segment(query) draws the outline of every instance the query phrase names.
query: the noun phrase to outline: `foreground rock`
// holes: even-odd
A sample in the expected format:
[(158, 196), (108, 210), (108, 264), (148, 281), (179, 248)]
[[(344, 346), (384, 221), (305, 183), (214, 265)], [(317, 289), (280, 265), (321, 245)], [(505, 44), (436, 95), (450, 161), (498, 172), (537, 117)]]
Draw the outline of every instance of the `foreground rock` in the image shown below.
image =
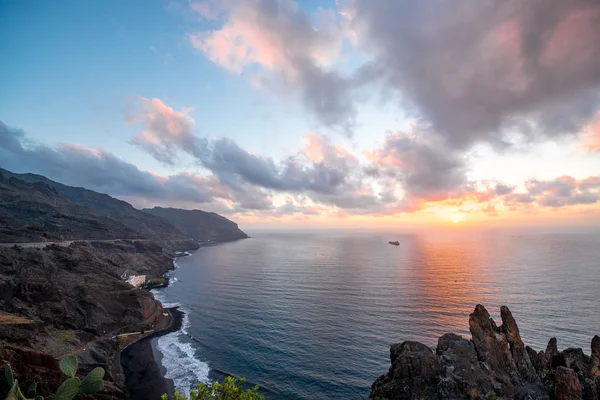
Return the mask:
[(373, 383), (369, 399), (545, 399), (568, 400), (573, 399), (596, 400), (600, 399), (600, 336), (592, 338), (591, 356), (585, 355), (582, 349), (569, 348), (558, 352), (556, 338), (551, 338), (545, 351), (536, 352), (522, 342), (516, 322), (507, 306), (501, 307), (502, 325), (497, 326), (483, 305), (477, 305), (469, 320), (471, 341), (454, 334), (446, 334), (439, 338), (435, 352), (424, 344), (409, 341), (390, 346), (391, 368)]

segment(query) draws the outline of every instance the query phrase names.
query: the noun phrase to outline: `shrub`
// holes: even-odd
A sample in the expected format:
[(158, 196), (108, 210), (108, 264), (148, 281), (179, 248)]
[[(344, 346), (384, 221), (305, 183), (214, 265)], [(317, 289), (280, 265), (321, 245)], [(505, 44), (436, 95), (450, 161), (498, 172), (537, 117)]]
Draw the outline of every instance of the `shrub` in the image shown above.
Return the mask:
[[(197, 386), (190, 394), (189, 400), (264, 400), (264, 397), (258, 394), (258, 386), (244, 390), (245, 378), (239, 378), (239, 379), (229, 376), (221, 383), (217, 382), (213, 382), (209, 385), (202, 383), (198, 384)], [(176, 392), (174, 395), (173, 400), (187, 400), (186, 397)], [(169, 400), (168, 394), (163, 394), (161, 398), (163, 400)]]

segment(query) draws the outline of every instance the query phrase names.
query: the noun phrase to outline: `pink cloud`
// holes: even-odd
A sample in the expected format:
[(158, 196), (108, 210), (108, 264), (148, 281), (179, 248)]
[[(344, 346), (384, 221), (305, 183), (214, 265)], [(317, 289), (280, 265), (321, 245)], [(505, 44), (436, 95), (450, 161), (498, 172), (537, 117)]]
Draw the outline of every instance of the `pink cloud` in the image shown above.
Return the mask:
[[(296, 3), (290, 0), (282, 0), (268, 3), (261, 0), (229, 1), (225, 7), (227, 18), (221, 27), (214, 30), (191, 34), (189, 38), (193, 47), (205, 54), (208, 59), (228, 70), (239, 73), (245, 68), (254, 64), (289, 75), (288, 78), (293, 78), (296, 58), (308, 58), (320, 65), (327, 65), (335, 59), (341, 48), (341, 33), (336, 27), (335, 15), (322, 10), (318, 13), (317, 18), (323, 26), (317, 29), (300, 9)], [(211, 9), (205, 4), (197, 5), (193, 4), (203, 16)]]
[(590, 3), (586, 4), (582, 3), (575, 6), (567, 13), (563, 16), (552, 33), (540, 58), (541, 64), (548, 67), (566, 68), (564, 67), (578, 68), (587, 64), (597, 51), (599, 29), (598, 22), (600, 19), (600, 8), (595, 4)]

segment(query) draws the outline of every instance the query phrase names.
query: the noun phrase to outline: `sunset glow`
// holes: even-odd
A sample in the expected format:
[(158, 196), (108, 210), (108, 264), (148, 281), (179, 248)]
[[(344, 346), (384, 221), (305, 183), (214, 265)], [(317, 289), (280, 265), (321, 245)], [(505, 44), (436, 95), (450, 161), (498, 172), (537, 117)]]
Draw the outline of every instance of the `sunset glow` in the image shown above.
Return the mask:
[[(428, 12), (424, 5), (384, 2), (390, 6), (372, 7), (365, 1), (323, 2), (202, 0), (147, 7), (148, 18), (136, 25), (139, 12), (130, 8), (115, 25), (95, 23), (78, 33), (67, 22), (94, 14), (111, 15), (110, 6), (97, 3), (92, 11), (79, 4), (60, 14), (47, 5), (33, 11), (15, 7), (15, 21), (27, 19), (27, 12), (51, 14), (38, 29), (51, 33), (40, 38), (12, 20), (3, 25), (17, 36), (6, 48), (15, 60), (2, 72), (8, 85), (0, 97), (0, 166), (20, 172), (36, 172), (67, 184), (88, 187), (121, 198), (138, 207), (169, 206), (213, 211), (235, 219), (241, 226), (314, 227), (455, 227), (460, 229), (501, 226), (592, 225), (600, 221), (600, 111), (599, 50), (595, 40), (600, 36), (599, 4), (584, 3), (551, 10), (553, 17), (530, 30), (526, 16), (537, 14), (536, 6), (505, 4), (506, 13), (490, 12), (485, 4), (463, 5), (453, 12)], [(69, 67), (89, 58), (82, 49), (97, 48), (99, 62), (74, 70)], [(463, 24), (461, 15), (482, 15), (481, 24)], [(59, 104), (53, 100), (56, 92), (65, 92)], [(472, 41), (453, 42), (456, 37), (471, 37)], [(535, 38), (536, 52), (525, 45)], [(31, 99), (40, 99), (33, 115)], [(417, 28), (429, 26), (430, 34)], [(67, 35), (78, 40), (61, 41)]]

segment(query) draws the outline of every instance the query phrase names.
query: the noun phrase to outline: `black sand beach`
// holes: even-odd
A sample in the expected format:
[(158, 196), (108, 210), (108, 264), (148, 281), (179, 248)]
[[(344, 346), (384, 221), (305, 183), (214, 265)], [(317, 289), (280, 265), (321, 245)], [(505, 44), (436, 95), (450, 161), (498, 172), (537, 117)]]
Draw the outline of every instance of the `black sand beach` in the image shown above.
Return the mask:
[(172, 380), (165, 378), (164, 375), (165, 371), (160, 362), (162, 356), (159, 351), (155, 348), (155, 339), (161, 336), (181, 329), (184, 314), (176, 308), (167, 309), (173, 317), (173, 321), (167, 329), (153, 334), (131, 345), (121, 352), (121, 362), (125, 376), (126, 389), (131, 400), (158, 400), (163, 393), (167, 393), (171, 396), (174, 391), (174, 386)]

